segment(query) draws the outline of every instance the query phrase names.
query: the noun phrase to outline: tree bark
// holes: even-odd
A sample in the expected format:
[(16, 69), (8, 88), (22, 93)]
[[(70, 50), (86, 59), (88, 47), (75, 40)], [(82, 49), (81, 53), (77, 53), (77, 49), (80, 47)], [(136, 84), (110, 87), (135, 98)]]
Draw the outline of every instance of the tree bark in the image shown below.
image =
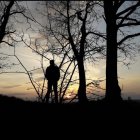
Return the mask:
[(78, 95), (79, 103), (85, 103), (89, 100), (87, 100), (86, 91), (86, 78), (85, 74), (84, 63), (83, 58), (82, 58), (78, 60), (78, 64), (79, 76), (79, 84)]
[(104, 8), (105, 12), (106, 22), (107, 43), (107, 49), (106, 66), (106, 92), (105, 99), (112, 101), (120, 101), (122, 99), (121, 96), (121, 90), (119, 86), (118, 80), (117, 67), (117, 32), (116, 17), (116, 13), (113, 6), (113, 1), (104, 1)]
[(10, 11), (13, 5), (14, 5), (14, 1), (10, 1), (7, 7), (6, 6), (6, 11), (3, 11), (3, 15), (4, 17), (3, 21), (0, 26), (0, 43), (1, 43), (5, 35), (6, 26), (7, 26), (10, 15)]

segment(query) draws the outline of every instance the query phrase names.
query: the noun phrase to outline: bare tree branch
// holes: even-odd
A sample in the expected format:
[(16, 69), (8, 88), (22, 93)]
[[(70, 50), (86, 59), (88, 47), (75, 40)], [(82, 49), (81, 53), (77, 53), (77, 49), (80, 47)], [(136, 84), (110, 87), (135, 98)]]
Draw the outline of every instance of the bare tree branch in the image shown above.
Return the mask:
[(128, 11), (130, 16), (131, 13), (132, 15), (131, 11), (135, 10), (139, 5), (140, 7), (140, 2), (139, 1), (134, 5), (129, 7), (122, 11), (116, 14), (118, 15), (115, 16), (120, 17), (122, 15), (127, 13)]
[(140, 24), (140, 20), (139, 22), (133, 23), (125, 23), (117, 26), (120, 27), (118, 28), (124, 27), (137, 26), (139, 26)]
[(135, 33), (137, 34), (132, 34), (125, 37), (120, 41), (119, 40), (118, 45), (120, 45), (125, 41), (134, 37), (140, 36), (140, 33)]

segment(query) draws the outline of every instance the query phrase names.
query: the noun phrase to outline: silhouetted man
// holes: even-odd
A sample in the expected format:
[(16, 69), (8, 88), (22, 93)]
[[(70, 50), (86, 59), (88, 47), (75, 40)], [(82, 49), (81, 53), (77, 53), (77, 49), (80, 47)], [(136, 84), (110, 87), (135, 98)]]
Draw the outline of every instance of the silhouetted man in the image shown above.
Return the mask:
[(50, 65), (51, 66), (47, 67), (45, 77), (47, 78), (48, 82), (48, 90), (46, 96), (46, 102), (48, 103), (51, 91), (52, 91), (52, 86), (54, 90), (55, 99), (55, 103), (58, 103), (58, 96), (57, 87), (57, 83), (60, 77), (60, 72), (58, 66), (55, 65), (54, 60), (50, 60)]

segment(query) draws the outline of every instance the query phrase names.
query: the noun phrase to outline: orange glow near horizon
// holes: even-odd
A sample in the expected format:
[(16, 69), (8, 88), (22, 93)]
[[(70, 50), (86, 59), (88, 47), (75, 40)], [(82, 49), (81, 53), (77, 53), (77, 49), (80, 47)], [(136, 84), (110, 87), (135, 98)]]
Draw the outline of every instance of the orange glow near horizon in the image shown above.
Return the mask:
[[(2, 94), (19, 97), (22, 98), (34, 98), (34, 100), (37, 96), (34, 89), (29, 89), (32, 88), (31, 84), (27, 84), (30, 82), (28, 76), (25, 74), (20, 74), (16, 73), (14, 74), (0, 74), (0, 80), (1, 78), (0, 85), (0, 94)], [(129, 70), (124, 67), (123, 68), (120, 64), (118, 69), (119, 77), (121, 77), (121, 79), (119, 79), (119, 83), (122, 90), (123, 95), (128, 96), (132, 96), (139, 98), (140, 96), (140, 92), (139, 94), (140, 89), (139, 85), (140, 81), (140, 72), (139, 74), (140, 68), (138, 67), (140, 64), (140, 59), (138, 58), (136, 62), (132, 66), (131, 65)], [(39, 63), (40, 58), (39, 56), (33, 53), (30, 49), (22, 47), (18, 47), (17, 52), (18, 56), (27, 69), (29, 70), (40, 67), (40, 61)], [(85, 64), (86, 76), (87, 79), (98, 80), (98, 79), (103, 80), (105, 79), (105, 60), (94, 65), (91, 63), (87, 63)], [(36, 78), (36, 80), (41, 80), (43, 76), (42, 70), (38, 70), (33, 74)], [(77, 93), (78, 87), (77, 83), (69, 88), (68, 92)], [(22, 67), (18, 66), (17, 66), (10, 69), (6, 69), (6, 71), (24, 71)], [(105, 82), (103, 82), (102, 84), (101, 82), (101, 87), (105, 88)], [(45, 63), (44, 67), (48, 67), (49, 62)], [(74, 79), (78, 79), (78, 73), (77, 72)], [(94, 89), (93, 90), (93, 92), (97, 92)], [(11, 50), (10, 48), (10, 52), (12, 52)], [(12, 59), (11, 57), (11, 61), (12, 63)], [(87, 84), (89, 81), (87, 80)], [(8, 48), (7, 51), (8, 53)]]

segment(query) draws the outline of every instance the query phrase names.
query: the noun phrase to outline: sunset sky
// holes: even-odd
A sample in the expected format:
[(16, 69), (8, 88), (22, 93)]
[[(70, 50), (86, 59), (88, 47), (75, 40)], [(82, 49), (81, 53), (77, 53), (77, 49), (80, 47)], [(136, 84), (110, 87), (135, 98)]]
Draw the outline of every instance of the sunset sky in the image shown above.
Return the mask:
[[(31, 89), (31, 85), (28, 77), (26, 74), (16, 73), (6, 73), (4, 74), (0, 74), (0, 94), (8, 95), (31, 100), (36, 99), (37, 95), (33, 89)], [(129, 67), (129, 69), (121, 63), (118, 63), (118, 68), (119, 84), (122, 89), (122, 95), (125, 99), (129, 96), (133, 99), (140, 99), (140, 54), (137, 54), (137, 56), (135, 59), (135, 61), (131, 61), (132, 64)], [(16, 53), (18, 57), (22, 62), (27, 69), (30, 70), (41, 67), (40, 66), (40, 62), (41, 58), (36, 54), (32, 52), (32, 50), (26, 47), (21, 43), (16, 46)], [(100, 62), (96, 62), (95, 64), (86, 62), (85, 64), (86, 76), (87, 79), (91, 79), (96, 80), (101, 79), (105, 79), (105, 69), (106, 65), (105, 64), (105, 60), (101, 60)], [(2, 53), (11, 55), (14, 53), (14, 49), (11, 47), (0, 45), (0, 55), (3, 56)], [(35, 9), (37, 2), (29, 1), (27, 3), (32, 13), (37, 19), (43, 22), (44, 20), (39, 17), (35, 16), (36, 15), (36, 11)], [(0, 69), (0, 73), (3, 72), (13, 72), (20, 71), (24, 72), (24, 69), (20, 66), (13, 66), (13, 67), (5, 69)], [(43, 74), (41, 70), (38, 70), (34, 71), (34, 75), (37, 82), (43, 79)], [(33, 37), (40, 37), (38, 34), (32, 31), (27, 31), (27, 34), (29, 34)], [(17, 63), (16, 59), (12, 56), (8, 58), (8, 63)], [(16, 27), (24, 30), (28, 25), (21, 24), (23, 25), (16, 24)], [(50, 61), (46, 61), (45, 64), (44, 69), (48, 66), (49, 62)], [(105, 82), (104, 82), (100, 84), (104, 89), (105, 87)], [(101, 24), (102, 25), (98, 25), (103, 28), (103, 31), (105, 29), (105, 25)], [(140, 37), (135, 38), (136, 42), (139, 42)], [(77, 89), (77, 86), (73, 86), (75, 87), (72, 87), (72, 90)], [(105, 91), (101, 91), (103, 92), (97, 94), (103, 95)], [(56, 64), (59, 65), (59, 60), (58, 62), (56, 57)], [(38, 25), (34, 25), (35, 29)], [(140, 31), (140, 27), (136, 29)], [(51, 56), (50, 54), (50, 58), (54, 58)], [(23, 3), (26, 5), (26, 2)], [(0, 59), (0, 63), (2, 62)], [(75, 77), (77, 76), (76, 74)]]

